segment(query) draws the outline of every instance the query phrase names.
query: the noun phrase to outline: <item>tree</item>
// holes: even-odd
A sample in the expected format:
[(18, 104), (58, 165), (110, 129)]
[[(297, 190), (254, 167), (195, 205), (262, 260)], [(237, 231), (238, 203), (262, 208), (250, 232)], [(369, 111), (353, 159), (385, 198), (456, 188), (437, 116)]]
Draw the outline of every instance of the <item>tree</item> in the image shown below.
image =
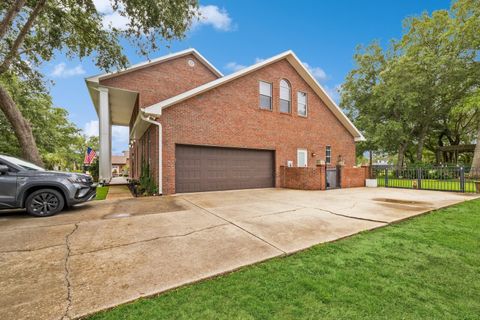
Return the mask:
[[(467, 98), (479, 89), (480, 83), (479, 49), (480, 37), (480, 0), (461, 0), (453, 4), (451, 11), (439, 10), (429, 15), (425, 13), (418, 17), (408, 18), (405, 22), (405, 31), (400, 41), (393, 41), (389, 49), (383, 50), (376, 43), (355, 54), (356, 68), (349, 73), (342, 91), (342, 105), (356, 124), (364, 130), (370, 148), (389, 153), (396, 152), (398, 156), (397, 165), (402, 167), (406, 154), (411, 162), (422, 162), (425, 146), (436, 149), (432, 136), (437, 135), (436, 141), (442, 146), (445, 135), (452, 144), (468, 141), (472, 128), (477, 128), (478, 110), (461, 108)], [(474, 117), (471, 121), (463, 116)]]
[[(44, 87), (36, 87), (28, 81), (23, 81), (14, 76), (3, 75), (0, 79), (0, 85), (13, 97), (16, 105), (30, 126), (40, 152), (43, 156), (44, 163), (47, 168), (78, 169), (83, 161), (83, 154), (85, 147), (85, 137), (82, 136), (79, 129), (73, 123), (68, 120), (68, 114), (66, 110), (62, 108), (55, 108), (52, 103), (51, 98)], [(0, 113), (0, 152), (17, 156), (21, 156), (22, 152), (22, 148), (15, 136), (15, 134), (6, 117)], [(74, 168), (75, 163), (77, 168)]]
[[(58, 51), (70, 57), (92, 57), (98, 67), (106, 71), (116, 68), (126, 68), (128, 61), (119, 40), (127, 39), (137, 48), (140, 54), (145, 55), (157, 49), (163, 40), (179, 39), (183, 37), (193, 18), (197, 16), (197, 0), (179, 0), (175, 1), (163, 0), (110, 0), (113, 11), (128, 19), (127, 25), (121, 29), (110, 26), (105, 27), (102, 22), (102, 14), (98, 12), (92, 0), (2, 0), (0, 4), (0, 77), (15, 75), (33, 82), (43, 82), (39, 68), (41, 64), (52, 59)], [(31, 125), (23, 115), (5, 86), (0, 85), (0, 108), (9, 122), (18, 141), (24, 158), (41, 165), (42, 161)]]
[[(455, 30), (456, 34), (460, 36), (460, 40), (459, 47), (469, 54), (475, 57), (473, 64), (476, 69), (480, 71), (480, 62), (478, 58), (480, 54), (480, 0), (460, 0), (452, 5), (452, 9), (456, 16)], [(478, 85), (473, 90), (468, 105), (477, 112), (476, 127), (477, 131), (476, 146), (472, 163), (472, 170), (478, 178), (480, 175), (480, 117), (477, 115), (480, 110), (480, 85)]]

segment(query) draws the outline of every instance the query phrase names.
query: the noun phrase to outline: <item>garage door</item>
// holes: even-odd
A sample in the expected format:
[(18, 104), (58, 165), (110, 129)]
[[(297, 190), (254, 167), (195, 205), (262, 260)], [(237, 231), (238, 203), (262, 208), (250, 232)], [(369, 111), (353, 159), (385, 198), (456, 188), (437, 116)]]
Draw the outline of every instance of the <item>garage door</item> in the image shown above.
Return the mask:
[(176, 193), (189, 192), (224, 190), (256, 188), (274, 187), (274, 152), (266, 150), (240, 149), (231, 148), (209, 147), (180, 145), (176, 145), (175, 155), (176, 157), (175, 168), (176, 172), (175, 177)]

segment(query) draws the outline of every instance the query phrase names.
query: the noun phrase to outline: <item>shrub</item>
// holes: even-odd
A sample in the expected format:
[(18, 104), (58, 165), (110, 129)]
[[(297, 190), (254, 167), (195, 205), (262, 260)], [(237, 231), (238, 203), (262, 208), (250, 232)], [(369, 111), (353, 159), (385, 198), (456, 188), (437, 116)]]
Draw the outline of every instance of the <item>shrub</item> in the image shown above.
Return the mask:
[(148, 195), (154, 195), (158, 192), (158, 188), (151, 174), (150, 168), (148, 163), (142, 162), (141, 170), (141, 174), (138, 183), (138, 192), (139, 194)]

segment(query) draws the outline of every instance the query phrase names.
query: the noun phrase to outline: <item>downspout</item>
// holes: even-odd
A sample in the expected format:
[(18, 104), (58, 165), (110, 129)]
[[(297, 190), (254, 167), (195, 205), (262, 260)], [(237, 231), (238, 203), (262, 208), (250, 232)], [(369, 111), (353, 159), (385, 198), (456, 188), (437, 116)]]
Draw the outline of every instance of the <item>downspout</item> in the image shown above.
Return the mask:
[(145, 121), (155, 125), (158, 126), (158, 135), (159, 133), (158, 140), (159, 145), (158, 148), (158, 162), (159, 160), (158, 167), (158, 190), (159, 194), (163, 194), (163, 170), (162, 163), (163, 165), (162, 156), (162, 149), (163, 145), (162, 140), (162, 125), (160, 122), (156, 121), (154, 117), (150, 116), (149, 115), (145, 116), (145, 111), (142, 107), (140, 110), (140, 115), (141, 119)]

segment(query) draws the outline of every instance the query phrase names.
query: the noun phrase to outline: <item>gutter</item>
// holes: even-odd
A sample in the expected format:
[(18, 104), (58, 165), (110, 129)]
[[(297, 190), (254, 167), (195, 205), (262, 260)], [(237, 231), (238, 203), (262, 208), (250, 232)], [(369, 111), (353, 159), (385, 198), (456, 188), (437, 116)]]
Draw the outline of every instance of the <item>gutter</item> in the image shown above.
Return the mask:
[(158, 164), (158, 192), (159, 194), (163, 194), (163, 169), (162, 164), (163, 166), (162, 155), (163, 140), (162, 135), (162, 125), (159, 121), (154, 120), (155, 118), (149, 115), (146, 115), (145, 110), (144, 108), (140, 108), (140, 115), (141, 119), (145, 121), (155, 125), (158, 126), (158, 135), (159, 133), (158, 140), (159, 145), (158, 148), (158, 159), (159, 163)]

